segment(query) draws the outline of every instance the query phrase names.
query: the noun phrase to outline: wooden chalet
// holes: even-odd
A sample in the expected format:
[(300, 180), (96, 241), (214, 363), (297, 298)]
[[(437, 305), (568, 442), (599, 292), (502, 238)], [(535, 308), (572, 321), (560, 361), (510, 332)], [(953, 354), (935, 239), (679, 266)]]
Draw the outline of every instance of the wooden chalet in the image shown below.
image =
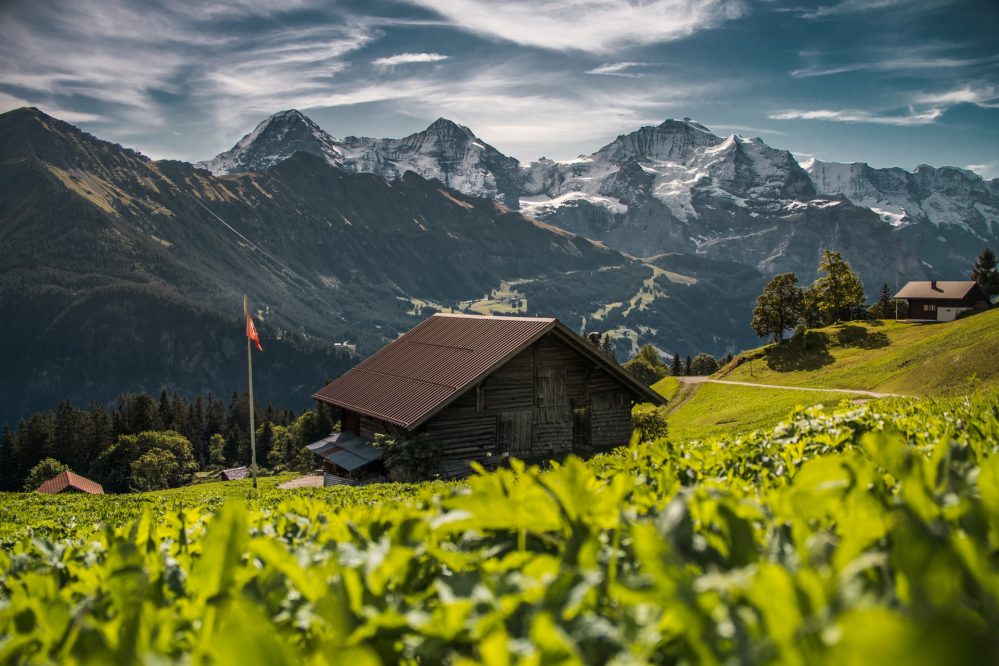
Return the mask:
[(349, 478), (366, 466), (377, 467), (379, 452), (368, 444), (378, 434), (393, 436), (425, 434), (439, 445), (441, 452), (440, 476), (447, 478), (468, 474), (470, 462), (476, 461), (491, 469), (510, 456), (531, 462), (562, 458), (568, 454), (588, 455), (629, 443), (632, 433), (631, 406), (638, 401), (664, 404), (665, 400), (556, 319), (515, 317), (437, 314), (424, 321), (313, 395), (316, 399), (338, 407), (342, 413), (341, 433), (316, 443), (316, 452), (324, 461), (324, 472)]
[(988, 297), (975, 281), (910, 281), (895, 295), (895, 299), (905, 299), (908, 304), (907, 311), (902, 318), (918, 321), (952, 321), (962, 312), (989, 305)]
[(44, 482), (37, 488), (37, 492), (48, 494), (70, 493), (103, 494), (103, 489), (101, 485), (86, 478), (69, 471), (65, 471)]

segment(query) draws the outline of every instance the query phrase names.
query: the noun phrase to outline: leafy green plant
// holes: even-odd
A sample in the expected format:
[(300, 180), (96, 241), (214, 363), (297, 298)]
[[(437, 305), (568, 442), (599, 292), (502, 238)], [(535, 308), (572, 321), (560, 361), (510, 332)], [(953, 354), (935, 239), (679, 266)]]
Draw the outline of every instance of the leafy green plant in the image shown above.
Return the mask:
[(888, 399), (828, 414), (802, 409), (776, 428), (717, 439), (648, 442), (583, 461), (572, 458), (545, 471), (512, 460), (510, 468), (481, 473), (460, 484), (380, 484), (363, 487), (281, 491), (267, 478), (255, 494), (246, 483), (212, 484), (132, 496), (77, 497), (4, 494), (0, 505), (0, 663), (250, 662), (261, 663), (797, 663), (984, 663), (999, 647), (999, 393), (944, 400)]

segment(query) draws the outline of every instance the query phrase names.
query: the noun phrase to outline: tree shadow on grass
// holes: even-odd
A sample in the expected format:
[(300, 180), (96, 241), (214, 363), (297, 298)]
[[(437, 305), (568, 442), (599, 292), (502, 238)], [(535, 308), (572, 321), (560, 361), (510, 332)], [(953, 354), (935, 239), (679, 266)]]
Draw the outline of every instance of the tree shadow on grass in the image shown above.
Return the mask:
[(838, 344), (845, 347), (853, 347), (865, 349), (874, 349), (886, 347), (890, 344), (890, 340), (884, 332), (876, 331), (872, 331), (865, 327), (856, 325), (845, 324), (840, 326), (836, 334)]
[(808, 331), (796, 335), (786, 342), (770, 347), (766, 353), (767, 364), (770, 369), (779, 372), (786, 372), (804, 370), (815, 370), (831, 363), (835, 360), (828, 349), (828, 340), (826, 336), (820, 333)]

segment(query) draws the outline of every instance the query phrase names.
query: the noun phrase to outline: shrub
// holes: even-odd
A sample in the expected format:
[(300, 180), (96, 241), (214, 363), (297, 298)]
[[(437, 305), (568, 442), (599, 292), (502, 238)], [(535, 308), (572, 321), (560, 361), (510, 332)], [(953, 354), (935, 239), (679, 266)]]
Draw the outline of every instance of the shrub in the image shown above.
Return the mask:
[(640, 404), (635, 407), (632, 412), (633, 425), (639, 433), (640, 441), (649, 442), (664, 438), (668, 435), (668, 426), (667, 422), (668, 408), (664, 405)]
[[(118, 438), (117, 442), (101, 455), (95, 463), (96, 476), (108, 490), (115, 492), (124, 492), (136, 486), (137, 481), (133, 476), (133, 463), (139, 460), (143, 455), (156, 449), (172, 453), (176, 462), (176, 467), (171, 466), (166, 476), (166, 487), (176, 487), (189, 482), (197, 468), (190, 442), (182, 435), (174, 431), (146, 431), (135, 435), (124, 435)], [(152, 459), (146, 461), (137, 468), (145, 475), (145, 465)], [(139, 484), (148, 482), (150, 477), (146, 476), (138, 480)]]
[(719, 365), (716, 359), (710, 355), (705, 353), (701, 353), (692, 359), (691, 368), (693, 375), (710, 375), (717, 371)]
[(25, 480), (24, 486), (24, 490), (29, 491), (36, 490), (42, 483), (63, 472), (69, 470), (68, 466), (51, 457), (43, 459), (31, 469)]
[(440, 444), (425, 433), (415, 435), (403, 434), (395, 436), (378, 435), (372, 444), (383, 451), (383, 461), (390, 479), (401, 482), (414, 482), (432, 478), (439, 474), (440, 458)]
[(171, 480), (177, 478), (180, 472), (180, 465), (176, 457), (172, 452), (157, 448), (153, 448), (131, 463), (131, 488), (138, 491), (148, 491), (165, 489), (170, 487)]

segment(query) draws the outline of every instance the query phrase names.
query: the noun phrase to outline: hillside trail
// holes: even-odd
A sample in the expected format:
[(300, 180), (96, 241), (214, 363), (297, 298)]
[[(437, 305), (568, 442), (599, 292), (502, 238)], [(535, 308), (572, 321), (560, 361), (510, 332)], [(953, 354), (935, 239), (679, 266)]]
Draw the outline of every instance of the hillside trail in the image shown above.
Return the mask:
[(684, 386), (695, 386), (702, 383), (714, 383), (752, 387), (801, 391), (832, 392), (864, 396), (872, 398), (897, 397), (909, 397), (902, 394), (877, 392), (865, 390), (853, 389), (823, 388), (792, 386), (787, 386), (715, 379), (704, 376), (685, 376), (679, 378), (682, 392)]

